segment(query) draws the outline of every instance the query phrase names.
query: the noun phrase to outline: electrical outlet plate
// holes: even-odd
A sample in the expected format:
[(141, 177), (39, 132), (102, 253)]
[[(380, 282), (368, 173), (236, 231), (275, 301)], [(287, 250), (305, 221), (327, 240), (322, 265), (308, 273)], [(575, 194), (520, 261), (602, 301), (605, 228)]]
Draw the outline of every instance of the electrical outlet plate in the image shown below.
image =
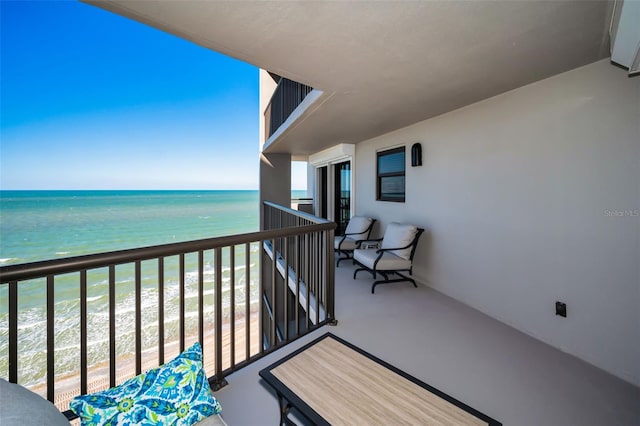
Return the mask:
[(566, 304), (562, 302), (558, 301), (556, 303), (556, 315), (561, 316), (566, 318), (567, 317), (567, 313)]

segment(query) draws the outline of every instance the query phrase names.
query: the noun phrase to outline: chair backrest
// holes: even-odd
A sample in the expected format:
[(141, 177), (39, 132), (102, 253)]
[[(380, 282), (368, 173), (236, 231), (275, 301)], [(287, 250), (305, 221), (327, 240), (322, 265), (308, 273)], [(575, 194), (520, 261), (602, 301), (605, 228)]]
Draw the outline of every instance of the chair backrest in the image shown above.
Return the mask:
[(368, 239), (375, 221), (375, 220), (371, 218), (359, 216), (353, 216), (350, 220), (345, 230), (345, 234), (355, 234), (353, 235), (349, 235), (349, 237), (356, 240)]
[(407, 260), (412, 260), (418, 240), (424, 230), (413, 225), (402, 224), (394, 222), (392, 222), (387, 227), (382, 241), (381, 248), (398, 248), (398, 250), (392, 250), (389, 252)]

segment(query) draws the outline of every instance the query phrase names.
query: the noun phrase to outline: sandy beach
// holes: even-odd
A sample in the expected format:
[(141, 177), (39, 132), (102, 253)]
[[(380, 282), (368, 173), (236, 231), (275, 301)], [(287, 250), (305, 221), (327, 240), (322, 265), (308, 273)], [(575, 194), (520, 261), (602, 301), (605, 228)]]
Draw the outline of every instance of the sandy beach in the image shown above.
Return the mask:
[[(54, 403), (59, 410), (64, 411), (69, 409), (69, 402), (80, 393), (80, 372), (56, 377)], [(89, 367), (87, 389), (91, 393), (109, 388), (109, 363), (107, 359), (103, 362)], [(235, 320), (235, 364), (240, 363), (246, 359), (246, 318), (238, 315)], [(206, 330), (203, 346), (204, 362), (204, 368), (208, 376), (215, 374), (215, 332)], [(116, 366), (116, 383), (119, 384), (135, 376), (135, 354), (131, 353), (127, 356), (118, 358)], [(222, 366), (223, 370), (231, 367), (231, 319), (225, 319), (222, 328), (222, 340), (223, 352)], [(258, 311), (253, 311), (249, 319), (250, 323), (250, 356), (257, 354), (259, 350)], [(142, 360), (142, 372), (158, 366), (157, 347), (143, 351)], [(165, 362), (170, 360), (179, 354), (179, 340), (165, 342)], [(29, 388), (46, 398), (46, 384), (40, 384)], [(198, 338), (197, 334), (185, 337), (185, 348), (196, 342)]]

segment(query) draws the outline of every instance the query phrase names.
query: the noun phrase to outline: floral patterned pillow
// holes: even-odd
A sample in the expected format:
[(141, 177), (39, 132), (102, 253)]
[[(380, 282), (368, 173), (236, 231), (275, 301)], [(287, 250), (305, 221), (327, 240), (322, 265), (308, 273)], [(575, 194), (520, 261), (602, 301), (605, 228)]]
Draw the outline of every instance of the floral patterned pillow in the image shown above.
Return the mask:
[(168, 363), (128, 380), (119, 386), (92, 394), (79, 396), (70, 402), (70, 409), (80, 417), (82, 425), (90, 426), (136, 424), (173, 425), (185, 426), (194, 424), (211, 415), (222, 412), (220, 405), (211, 393), (207, 378), (202, 365), (202, 348), (198, 342)]

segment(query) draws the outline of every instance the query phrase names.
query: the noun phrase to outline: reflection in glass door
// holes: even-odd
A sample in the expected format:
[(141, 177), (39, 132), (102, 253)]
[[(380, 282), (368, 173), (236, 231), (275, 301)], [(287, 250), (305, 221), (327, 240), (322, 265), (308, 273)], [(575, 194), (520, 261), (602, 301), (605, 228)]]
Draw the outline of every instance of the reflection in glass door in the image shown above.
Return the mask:
[(335, 189), (334, 193), (335, 199), (334, 205), (335, 209), (334, 219), (337, 225), (336, 232), (335, 230), (336, 235), (342, 235), (350, 218), (351, 179), (351, 174), (350, 161), (335, 164), (334, 168), (335, 172)]
[(325, 219), (329, 218), (327, 214), (328, 196), (328, 192), (327, 171), (328, 167), (324, 166), (319, 168), (319, 174), (318, 178), (319, 186), (319, 199), (318, 206), (319, 212), (315, 214)]

